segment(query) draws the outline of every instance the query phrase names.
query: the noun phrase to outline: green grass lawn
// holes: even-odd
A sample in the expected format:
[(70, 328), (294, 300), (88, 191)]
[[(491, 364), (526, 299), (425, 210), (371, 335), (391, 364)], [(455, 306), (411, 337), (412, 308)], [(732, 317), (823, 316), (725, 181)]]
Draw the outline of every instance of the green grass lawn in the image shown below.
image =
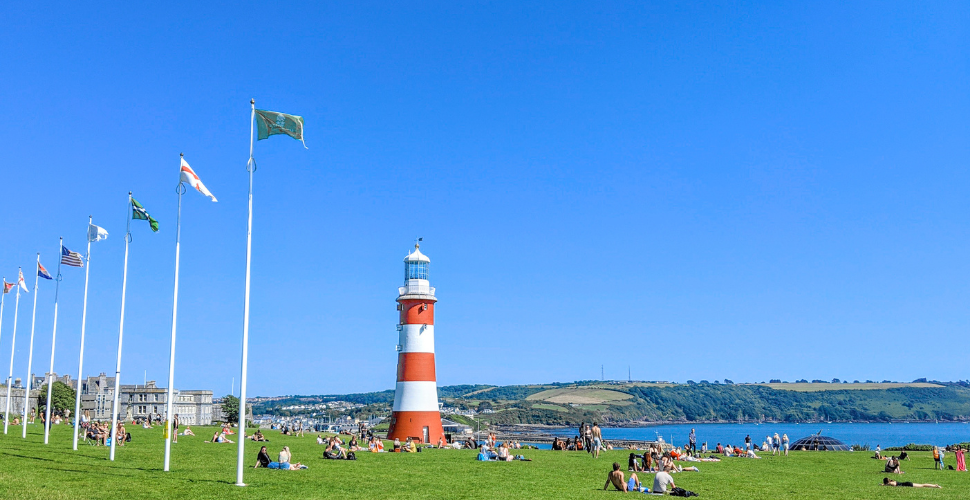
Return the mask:
[[(132, 442), (117, 451), (117, 461), (107, 461), (108, 449), (82, 444), (76, 452), (71, 449), (69, 426), (54, 427), (50, 445), (42, 445), (42, 426), (30, 425), (27, 440), (20, 438), (21, 427), (11, 427), (9, 435), (0, 435), (0, 499), (94, 499), (185, 498), (189, 499), (280, 498), (295, 500), (318, 498), (556, 498), (612, 498), (618, 493), (601, 491), (612, 461), (625, 465), (629, 451), (611, 451), (596, 461), (584, 452), (520, 451), (534, 461), (509, 463), (477, 462), (473, 451), (431, 450), (417, 454), (359, 454), (359, 461), (325, 461), (313, 435), (302, 438), (283, 437), (274, 431), (266, 432), (273, 457), (286, 444), (292, 449), (294, 460), (309, 464), (308, 471), (246, 470), (247, 488), (235, 487), (236, 445), (204, 443), (214, 430), (198, 427), (196, 438), (183, 438), (173, 446), (172, 472), (162, 472), (163, 445), (161, 428), (146, 430), (134, 426)], [(871, 459), (869, 452), (793, 452), (791, 456), (758, 460), (728, 459), (719, 463), (698, 463), (701, 472), (687, 472), (674, 475), (677, 485), (698, 492), (703, 499), (757, 499), (970, 498), (970, 473), (933, 470), (930, 453), (912, 453), (912, 460), (903, 462), (904, 481), (940, 483), (942, 490), (881, 487), (883, 462)], [(248, 442), (246, 465), (254, 464), (258, 443)], [(652, 474), (641, 474), (641, 479), (652, 485)]]

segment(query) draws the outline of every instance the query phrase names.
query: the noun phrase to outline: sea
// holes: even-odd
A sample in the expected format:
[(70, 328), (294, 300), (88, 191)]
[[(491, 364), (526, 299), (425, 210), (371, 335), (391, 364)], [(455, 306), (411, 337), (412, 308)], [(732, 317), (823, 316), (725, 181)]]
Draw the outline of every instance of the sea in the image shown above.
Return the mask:
[[(782, 435), (787, 433), (791, 442), (817, 433), (837, 439), (848, 445), (868, 445), (872, 450), (878, 445), (884, 449), (893, 446), (903, 446), (910, 443), (940, 445), (970, 442), (970, 423), (939, 423), (925, 422), (903, 423), (752, 423), (730, 424), (725, 423), (709, 424), (663, 424), (639, 427), (601, 428), (605, 440), (636, 440), (653, 441), (662, 436), (665, 442), (678, 446), (686, 445), (691, 428), (696, 429), (698, 449), (705, 441), (711, 450), (719, 443), (743, 446), (745, 437), (750, 434), (753, 442), (760, 446), (767, 436), (777, 434)], [(566, 438), (578, 434), (577, 428), (550, 429), (551, 434)]]

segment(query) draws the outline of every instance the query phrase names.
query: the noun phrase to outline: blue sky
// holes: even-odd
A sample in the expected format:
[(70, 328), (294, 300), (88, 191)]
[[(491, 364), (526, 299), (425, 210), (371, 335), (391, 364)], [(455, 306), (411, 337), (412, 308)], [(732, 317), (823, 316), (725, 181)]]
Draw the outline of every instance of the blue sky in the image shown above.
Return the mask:
[[(176, 386), (228, 393), (234, 376), (238, 387), (245, 257), (249, 105), (305, 116), (308, 148), (279, 136), (256, 144), (250, 395), (335, 393), (391, 389), (395, 378), (396, 288), (402, 284), (402, 258), (420, 235), (439, 297), (436, 331), (439, 384), (572, 381), (600, 376), (654, 380), (965, 379), (970, 346), (970, 221), (967, 192), (970, 185), (970, 5), (958, 3), (814, 2), (654, 3), (388, 3), (118, 4), (111, 6), (17, 4), (0, 6), (6, 29), (0, 34), (4, 209), (0, 222), (0, 270), (10, 281), (22, 265), (31, 277), (36, 251), (53, 273), (59, 235), (70, 249), (82, 251), (88, 214), (112, 236), (93, 247), (85, 373), (113, 372), (120, 305), (126, 196), (129, 189), (162, 225), (157, 235), (135, 220), (130, 255), (123, 383), (167, 378), (172, 296), (178, 155), (182, 153), (220, 202), (189, 192), (184, 203)], [(76, 374), (83, 271), (63, 269), (56, 371)], [(45, 281), (38, 300), (34, 372), (47, 370), (54, 287)], [(21, 298), (15, 377), (25, 374), (32, 294)], [(14, 308), (8, 295), (0, 341), (0, 373), (7, 373)]]

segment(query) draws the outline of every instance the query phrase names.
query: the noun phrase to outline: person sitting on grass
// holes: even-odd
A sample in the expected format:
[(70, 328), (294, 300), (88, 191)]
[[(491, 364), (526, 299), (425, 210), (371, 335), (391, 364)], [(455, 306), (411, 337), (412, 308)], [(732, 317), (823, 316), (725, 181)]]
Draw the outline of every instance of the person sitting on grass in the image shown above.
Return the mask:
[[(612, 465), (612, 471), (608, 473), (608, 476), (603, 489), (607, 490), (611, 483), (617, 491), (628, 492), (628, 485), (625, 480), (623, 471), (621, 471), (619, 463), (615, 462)], [(638, 479), (635, 473), (631, 473), (631, 481), (638, 485), (640, 484)]]
[(762, 457), (757, 456), (754, 451), (755, 450), (748, 450), (745, 455), (746, 458), (750, 458), (759, 459)]
[(661, 471), (656, 473), (653, 485), (653, 490), (651, 491), (655, 494), (661, 494), (665, 493), (670, 489), (677, 488), (671, 475), (665, 471)]
[(183, 432), (182, 433), (183, 436), (195, 436), (194, 431), (193, 433), (187, 424)]
[(399, 439), (400, 438), (395, 438), (393, 443), (393, 447), (392, 452), (397, 453), (401, 452), (401, 443)]
[(280, 451), (278, 461), (280, 465), (280, 469), (289, 469), (290, 467), (291, 454), (288, 446), (284, 446), (282, 450)]
[(406, 442), (403, 450), (404, 452), (413, 453), (417, 452), (416, 444), (415, 443), (410, 436), (406, 440)]
[(360, 447), (359, 447), (356, 435), (351, 438), (351, 439), (348, 446), (349, 447), (349, 451), (354, 451), (352, 452), (360, 451)]
[(324, 457), (333, 459), (337, 458), (341, 458), (346, 459), (347, 455), (346, 451), (342, 449), (341, 444), (340, 446), (341, 441), (334, 436), (330, 439), (330, 443), (324, 453)]
[(268, 454), (267, 447), (263, 445), (258, 452), (257, 461), (253, 468), (260, 468), (258, 467), (268, 468), (271, 462), (272, 462)]
[(509, 452), (508, 442), (504, 442), (498, 447), (497, 451), (498, 461), (512, 461), (513, 457)]
[(899, 461), (897, 457), (890, 456), (887, 460), (884, 470), (885, 474), (886, 473), (902, 474)]
[(443, 438), (443, 436), (439, 436), (439, 440), (438, 440), (436, 448), (439, 449), (443, 449), (445, 448), (445, 444)]
[(941, 488), (941, 486), (937, 484), (924, 483), (902, 482), (898, 482), (894, 480), (888, 478), (884, 478), (883, 486), (902, 487), (927, 488)]
[(325, 444), (325, 442), (321, 434), (318, 434), (316, 438), (317, 445), (321, 445)]
[(638, 455), (634, 453), (630, 453), (628, 460), (628, 470), (632, 472), (639, 472), (645, 469), (640, 467), (638, 459)]

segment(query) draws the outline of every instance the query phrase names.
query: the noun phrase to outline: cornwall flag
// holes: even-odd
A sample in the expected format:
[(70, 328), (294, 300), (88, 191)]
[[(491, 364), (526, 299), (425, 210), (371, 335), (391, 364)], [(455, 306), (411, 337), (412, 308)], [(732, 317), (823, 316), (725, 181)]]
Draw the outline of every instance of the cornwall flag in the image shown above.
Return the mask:
[(80, 254), (76, 252), (73, 252), (66, 248), (67, 247), (62, 246), (62, 251), (61, 264), (76, 267), (83, 267), (83, 262)]
[(44, 267), (43, 265), (38, 262), (38, 276), (46, 279), (50, 280), (54, 279), (52, 277)]

